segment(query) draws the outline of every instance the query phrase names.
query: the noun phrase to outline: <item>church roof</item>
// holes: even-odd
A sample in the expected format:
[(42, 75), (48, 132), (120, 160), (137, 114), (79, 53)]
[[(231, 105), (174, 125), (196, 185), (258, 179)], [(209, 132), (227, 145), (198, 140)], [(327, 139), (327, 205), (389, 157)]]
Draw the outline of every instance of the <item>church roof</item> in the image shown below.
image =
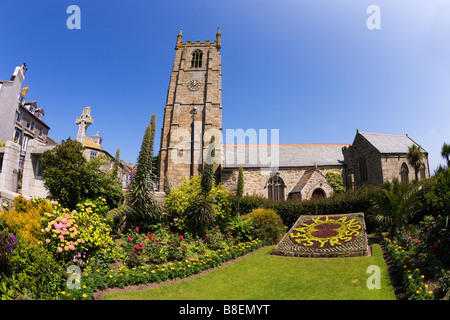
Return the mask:
[(359, 132), (360, 136), (361, 135), (370, 143), (381, 153), (407, 153), (410, 146), (414, 144), (420, 146), (408, 136), (404, 136), (384, 134), (366, 133)]
[[(224, 144), (224, 168), (233, 168), (241, 166), (244, 168), (268, 168), (273, 166), (280, 167), (305, 167), (331, 165), (343, 166), (344, 160), (342, 149), (345, 146), (349, 146), (349, 144), (285, 144), (271, 145), (245, 144)], [(274, 159), (271, 159), (272, 151), (271, 146), (278, 146), (278, 157), (274, 154)], [(276, 148), (272, 150), (276, 153)]]
[(91, 138), (87, 137), (85, 137), (85, 141), (84, 146), (87, 148), (89, 148), (103, 151), (103, 148), (92, 140)]

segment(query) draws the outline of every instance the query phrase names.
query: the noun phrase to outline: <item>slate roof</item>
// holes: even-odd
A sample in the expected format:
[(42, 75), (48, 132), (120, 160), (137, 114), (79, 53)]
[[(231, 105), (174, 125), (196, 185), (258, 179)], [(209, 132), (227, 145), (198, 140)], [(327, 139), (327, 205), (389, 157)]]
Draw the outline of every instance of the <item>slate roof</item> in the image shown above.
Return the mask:
[[(407, 153), (410, 146), (414, 144), (420, 146), (413, 140), (407, 136), (403, 136), (384, 134), (366, 133), (358, 132), (381, 153)], [(426, 152), (423, 148), (421, 149)]]
[[(342, 149), (345, 146), (351, 146), (348, 144), (280, 144), (276, 145), (234, 144), (224, 144), (224, 159), (223, 168), (235, 168), (240, 166), (247, 168), (271, 167), (271, 164), (280, 167), (305, 167), (331, 165), (344, 166), (344, 159)], [(276, 155), (276, 149), (272, 148), (278, 146), (278, 158)], [(273, 151), (274, 157), (270, 159)], [(276, 161), (279, 163), (272, 163)]]

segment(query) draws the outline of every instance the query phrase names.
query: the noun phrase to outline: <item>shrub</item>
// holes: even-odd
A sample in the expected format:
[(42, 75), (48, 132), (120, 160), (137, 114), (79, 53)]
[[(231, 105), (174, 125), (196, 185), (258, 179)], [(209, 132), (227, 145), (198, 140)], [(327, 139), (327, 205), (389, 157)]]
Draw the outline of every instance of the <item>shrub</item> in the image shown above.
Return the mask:
[(19, 240), (18, 246), (14, 252), (14, 256), (10, 261), (10, 268), (11, 274), (5, 274), (0, 277), (2, 282), (4, 282), (7, 296), (1, 298), (20, 299), (43, 299), (47, 300), (56, 298), (57, 290), (63, 286), (67, 277), (64, 267), (59, 263), (56, 262), (52, 255), (46, 250), (39, 246), (31, 247), (27, 245)]
[(269, 244), (277, 243), (286, 232), (286, 228), (283, 223), (280, 217), (275, 211), (271, 209), (266, 209), (260, 208), (254, 210), (242, 218), (251, 220), (253, 227), (252, 234), (255, 238), (259, 238)]
[(345, 189), (342, 176), (341, 175), (337, 173), (332, 171), (328, 171), (325, 176), (327, 180), (333, 188), (334, 192), (338, 193), (342, 193), (345, 192)]
[[(200, 182), (201, 177), (197, 176), (198, 177), (193, 177), (189, 180), (185, 179), (179, 187), (172, 189), (171, 193), (166, 196), (164, 206), (167, 212), (168, 218), (173, 228), (180, 231), (190, 230), (192, 223), (192, 209), (196, 204), (196, 200), (201, 194), (201, 187)], [(231, 193), (220, 185), (214, 185), (208, 195), (214, 199), (214, 218), (210, 225), (226, 226), (231, 217)]]
[(44, 216), (44, 212), (53, 209), (49, 202), (41, 202), (33, 200), (28, 201), (20, 195), (14, 199), (14, 207), (12, 211), (4, 211), (0, 212), (0, 218), (2, 218), (5, 229), (15, 234), (19, 238), (20, 238), (28, 245), (33, 246), (37, 245), (41, 232), (41, 220)]
[(116, 252), (114, 243), (110, 235), (112, 220), (104, 217), (107, 207), (101, 206), (102, 200), (98, 200), (100, 204), (86, 200), (85, 202), (77, 205), (77, 210), (70, 211), (67, 209), (55, 204), (52, 211), (46, 213), (42, 222), (43, 229), (40, 238), (42, 245), (55, 255), (58, 260), (65, 262), (73, 261), (73, 256), (80, 252), (85, 252), (88, 258), (95, 258), (96, 255), (107, 255), (110, 259), (115, 256)]
[(240, 216), (236, 216), (230, 221), (230, 225), (226, 228), (226, 234), (230, 234), (233, 237), (238, 241), (243, 242), (247, 241), (252, 240), (251, 231), (252, 233), (253, 225), (252, 220), (248, 219), (246, 220), (244, 219)]

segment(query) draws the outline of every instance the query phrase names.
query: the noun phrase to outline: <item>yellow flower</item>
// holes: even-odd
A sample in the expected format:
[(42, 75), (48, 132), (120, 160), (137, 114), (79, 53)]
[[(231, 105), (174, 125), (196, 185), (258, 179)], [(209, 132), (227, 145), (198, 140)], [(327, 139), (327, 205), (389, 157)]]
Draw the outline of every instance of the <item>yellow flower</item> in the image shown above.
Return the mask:
[(411, 276), (408, 276), (408, 279), (411, 279)]
[(433, 292), (431, 290), (427, 292), (430, 294), (430, 296)]
[(424, 277), (424, 275), (421, 275), (422, 280)]
[(88, 297), (86, 296), (88, 295), (84, 294), (81, 296), (85, 299)]
[(425, 288), (428, 288), (428, 285), (425, 284)]

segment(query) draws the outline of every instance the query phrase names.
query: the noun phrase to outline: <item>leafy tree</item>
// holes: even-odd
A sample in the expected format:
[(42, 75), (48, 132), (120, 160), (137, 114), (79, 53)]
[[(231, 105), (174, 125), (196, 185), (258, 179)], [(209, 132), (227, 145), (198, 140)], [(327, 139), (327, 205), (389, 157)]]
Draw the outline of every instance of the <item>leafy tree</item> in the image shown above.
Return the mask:
[(406, 227), (411, 220), (420, 210), (421, 204), (417, 195), (417, 186), (409, 184), (401, 183), (395, 178), (391, 183), (385, 183), (379, 190), (374, 192), (372, 196), (372, 202), (373, 206), (371, 212), (368, 213), (368, 218), (382, 229), (387, 230), (392, 237), (401, 228)]
[(123, 195), (118, 179), (111, 179), (111, 173), (103, 172), (102, 167), (109, 162), (104, 156), (99, 156), (88, 162), (82, 152), (84, 148), (79, 142), (69, 139), (53, 149), (46, 151), (42, 156), (41, 163), (43, 170), (44, 183), (50, 193), (50, 197), (59, 201), (62, 206), (71, 209), (75, 209), (78, 202), (84, 199), (90, 198), (92, 199), (100, 197), (105, 198), (110, 208), (116, 207), (122, 199)]
[(441, 150), (441, 155), (447, 162), (447, 167), (450, 167), (450, 145), (446, 143), (444, 143)]
[(425, 158), (424, 154), (421, 149), (421, 147), (414, 144), (412, 146), (408, 147), (407, 158), (410, 165), (414, 167), (415, 173), (415, 180), (418, 181), (418, 174), (421, 167), (424, 163), (424, 158)]
[(123, 200), (124, 197), (121, 182), (116, 175), (104, 168), (110, 161), (106, 156), (101, 154), (91, 160), (87, 163), (90, 174), (89, 186), (89, 192), (87, 198), (96, 199), (100, 197), (105, 199), (108, 206), (111, 209), (118, 207)]
[(431, 205), (433, 212), (437, 215), (442, 215), (446, 216), (450, 215), (450, 168), (447, 168), (437, 175), (434, 180), (430, 190), (425, 196), (427, 204)]
[(44, 183), (50, 193), (51, 198), (57, 199), (62, 205), (71, 209), (75, 209), (76, 205), (80, 200), (89, 196), (89, 183), (91, 176), (91, 171), (88, 166), (87, 161), (81, 152), (85, 149), (80, 143), (69, 138), (56, 147), (43, 153), (41, 161), (41, 165), (43, 169), (43, 173)]
[(154, 224), (161, 220), (161, 211), (154, 199), (153, 194), (153, 177), (151, 173), (152, 169), (153, 154), (153, 147), (155, 128), (155, 115), (152, 115), (152, 121), (146, 128), (137, 162), (136, 172), (130, 185), (129, 202), (128, 200), (129, 210), (127, 216), (132, 224), (139, 226), (144, 230), (150, 230)]

